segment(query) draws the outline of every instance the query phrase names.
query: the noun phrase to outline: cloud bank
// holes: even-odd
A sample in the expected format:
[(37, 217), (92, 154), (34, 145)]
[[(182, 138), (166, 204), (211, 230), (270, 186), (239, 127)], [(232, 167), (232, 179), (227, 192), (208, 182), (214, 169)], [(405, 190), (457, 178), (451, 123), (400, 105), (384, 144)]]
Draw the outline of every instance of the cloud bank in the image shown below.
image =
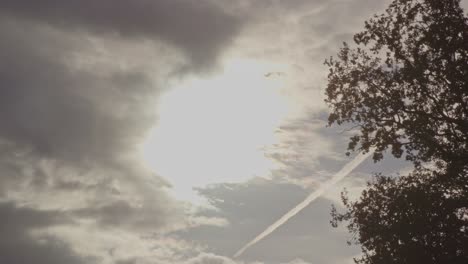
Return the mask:
[(211, 224), (220, 221), (205, 217), (193, 218), (186, 210), (186, 204), (175, 200), (168, 194), (166, 180), (156, 175), (143, 164), (138, 155), (139, 147), (149, 130), (158, 119), (154, 110), (160, 93), (166, 89), (166, 80), (175, 73), (202, 72), (216, 67), (219, 56), (242, 26), (239, 19), (211, 1), (69, 1), (6, 1), (0, 3), (0, 59), (0, 191), (0, 228), (5, 235), (0, 240), (0, 263), (140, 263), (151, 260), (166, 259), (177, 260), (178, 255), (184, 256), (196, 251), (197, 246), (161, 234), (195, 225)]

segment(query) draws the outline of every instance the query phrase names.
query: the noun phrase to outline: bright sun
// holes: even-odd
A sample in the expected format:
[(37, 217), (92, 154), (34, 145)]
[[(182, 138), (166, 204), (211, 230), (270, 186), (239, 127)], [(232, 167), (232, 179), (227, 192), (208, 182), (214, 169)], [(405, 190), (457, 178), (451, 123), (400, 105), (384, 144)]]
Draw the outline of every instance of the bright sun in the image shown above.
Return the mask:
[(263, 149), (276, 143), (274, 132), (287, 111), (286, 101), (280, 94), (280, 89), (284, 84), (280, 72), (285, 71), (285, 66), (274, 65), (247, 60), (236, 60), (225, 65), (223, 73), (210, 79), (197, 79), (185, 80), (163, 95), (158, 106), (159, 121), (146, 142), (143, 149), (144, 156), (148, 163), (157, 173), (170, 181), (177, 196), (182, 199), (193, 198), (192, 187), (219, 182), (239, 182), (255, 176), (266, 176), (274, 167), (274, 163), (265, 157)]

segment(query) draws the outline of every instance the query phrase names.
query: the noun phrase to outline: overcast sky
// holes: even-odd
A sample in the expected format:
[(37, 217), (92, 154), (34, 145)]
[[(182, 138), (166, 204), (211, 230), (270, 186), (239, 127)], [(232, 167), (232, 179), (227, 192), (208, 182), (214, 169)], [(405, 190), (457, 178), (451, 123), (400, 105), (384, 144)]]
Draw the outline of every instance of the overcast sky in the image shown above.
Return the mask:
[(373, 172), (404, 173), (408, 164), (392, 159), (376, 164), (366, 160), (345, 179), (269, 236), (237, 258), (232, 257), (235, 252), (316, 189), (353, 158), (345, 156), (348, 134), (341, 128), (326, 128), (327, 108), (323, 101), (327, 70), (322, 62), (337, 52), (343, 41), (351, 42), (353, 34), (361, 30), (365, 19), (384, 10), (389, 0), (177, 0), (2, 0), (0, 4), (0, 231), (0, 263), (71, 264), (311, 264), (333, 264), (350, 263), (360, 250), (345, 243), (349, 236), (344, 228), (333, 229), (329, 223), (331, 204), (339, 205), (339, 193), (345, 186), (355, 198)]

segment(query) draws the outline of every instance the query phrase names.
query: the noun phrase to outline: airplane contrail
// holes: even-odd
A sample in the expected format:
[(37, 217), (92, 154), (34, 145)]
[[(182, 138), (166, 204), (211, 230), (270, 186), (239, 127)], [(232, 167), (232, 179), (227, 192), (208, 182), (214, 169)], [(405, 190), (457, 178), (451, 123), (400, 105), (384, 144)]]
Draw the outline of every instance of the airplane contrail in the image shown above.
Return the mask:
[(275, 222), (266, 229), (234, 254), (234, 258), (238, 257), (246, 251), (249, 248), (273, 232), (287, 221), (298, 213), (323, 194), (327, 190), (338, 182), (344, 178), (354, 169), (368, 157), (373, 153), (373, 149), (368, 152), (363, 154), (363, 153), (358, 154), (353, 160), (348, 163), (339, 171), (327, 182), (318, 189), (313, 192), (308, 196), (301, 202)]

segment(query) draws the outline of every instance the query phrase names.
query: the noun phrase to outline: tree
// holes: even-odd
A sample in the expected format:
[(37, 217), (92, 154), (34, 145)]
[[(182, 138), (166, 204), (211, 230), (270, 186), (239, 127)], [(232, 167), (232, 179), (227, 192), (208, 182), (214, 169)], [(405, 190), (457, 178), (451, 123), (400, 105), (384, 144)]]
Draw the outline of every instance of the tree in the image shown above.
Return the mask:
[(468, 19), (464, 14), (457, 0), (394, 0), (383, 15), (377, 15), (365, 23), (365, 30), (353, 37), (357, 48), (350, 48), (346, 42), (336, 58), (331, 58), (324, 63), (329, 66), (328, 85), (326, 91), (326, 102), (330, 105), (329, 125), (333, 124), (354, 123), (359, 129), (359, 133), (351, 138), (348, 147), (350, 151), (358, 150), (369, 151), (369, 147), (376, 147), (373, 158), (377, 161), (383, 159), (383, 152), (390, 147), (392, 155), (399, 158), (405, 152), (406, 158), (418, 166), (423, 162), (439, 160), (453, 164), (462, 163), (468, 159)]
[[(357, 129), (355, 135), (350, 138), (348, 150), (366, 152), (375, 149), (373, 161), (381, 160), (385, 151), (390, 150), (393, 156), (399, 158), (404, 156), (415, 165), (414, 171), (407, 176), (393, 177), (377, 175), (374, 181), (369, 183), (357, 201), (350, 201), (345, 192), (342, 197), (346, 211), (342, 214), (332, 209), (332, 225), (336, 227), (342, 221), (348, 222), (347, 228), (353, 236), (352, 241), (361, 245), (363, 256), (355, 262), (366, 264), (407, 263), (468, 263), (468, 19), (461, 8), (459, 0), (393, 0), (384, 14), (376, 15), (365, 23), (365, 30), (354, 36), (355, 48), (345, 43), (336, 58), (332, 57), (324, 63), (330, 68), (326, 93), (326, 102), (330, 105), (329, 125), (351, 123)], [(431, 163), (437, 166), (425, 166)]]
[(351, 242), (360, 244), (364, 255), (359, 259), (355, 259), (356, 263), (371, 264), (396, 263), (402, 264), (419, 263), (429, 264), (434, 263), (454, 264), (459, 263), (468, 263), (468, 171), (449, 177), (445, 174), (421, 169), (406, 177), (395, 178), (378, 175), (374, 182), (369, 183), (358, 202), (350, 202), (344, 193), (342, 197), (344, 204), (347, 209), (346, 213), (341, 214), (333, 207), (332, 214), (332, 225), (336, 227), (339, 221), (348, 221), (348, 230), (354, 235)]

